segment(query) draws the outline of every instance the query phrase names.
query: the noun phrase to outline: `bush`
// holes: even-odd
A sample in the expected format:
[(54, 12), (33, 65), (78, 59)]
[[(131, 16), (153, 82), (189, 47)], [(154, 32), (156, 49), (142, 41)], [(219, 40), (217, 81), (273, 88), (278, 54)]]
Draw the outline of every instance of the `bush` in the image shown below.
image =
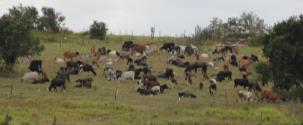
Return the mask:
[(90, 27), (89, 34), (91, 38), (95, 38), (97, 39), (104, 40), (108, 29), (107, 28), (105, 23), (103, 22), (94, 21), (94, 22)]

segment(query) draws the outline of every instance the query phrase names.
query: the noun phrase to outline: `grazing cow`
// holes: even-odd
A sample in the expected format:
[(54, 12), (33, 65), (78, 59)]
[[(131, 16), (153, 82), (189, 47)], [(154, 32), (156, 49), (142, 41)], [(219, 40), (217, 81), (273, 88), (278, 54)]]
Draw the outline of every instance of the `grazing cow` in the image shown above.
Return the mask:
[(219, 53), (224, 54), (226, 54), (229, 50), (231, 54), (232, 53), (234, 48), (235, 47), (231, 47), (233, 46), (222, 44), (224, 45), (217, 45), (215, 49), (212, 53), (215, 54), (221, 54)]
[(189, 92), (179, 92), (178, 95), (180, 101), (180, 98), (192, 98), (193, 99), (198, 97), (194, 94)]
[(76, 52), (66, 51), (68, 52), (64, 52), (63, 57), (64, 55), (64, 60), (70, 59), (72, 62), (73, 58), (74, 58), (78, 56), (79, 54), (79, 52), (75, 51)]
[(167, 42), (169, 43), (164, 43), (160, 49), (161, 50), (167, 50), (165, 51), (170, 52), (174, 50), (175, 48), (175, 43), (173, 42)]
[(209, 93), (212, 95), (214, 95), (217, 89), (217, 83), (215, 79), (211, 79), (210, 81), (209, 88)]
[(71, 71), (70, 72), (67, 68), (61, 67), (60, 68), (58, 72), (57, 73), (57, 77), (56, 75), (57, 78), (66, 80), (70, 81), (70, 77)]
[(239, 90), (238, 93), (239, 98), (242, 99), (246, 100), (251, 102), (256, 101), (257, 97), (256, 96), (253, 92), (241, 90)]
[(242, 86), (245, 90), (247, 86), (249, 90), (250, 89), (251, 90), (253, 86), (253, 84), (249, 82), (247, 78), (242, 78), (244, 79), (235, 79), (234, 82), (234, 88), (237, 88), (237, 86)]
[(173, 69), (169, 68), (166, 68), (164, 73), (158, 76), (158, 77), (163, 78), (168, 78), (166, 79), (174, 78), (175, 74), (174, 76), (174, 72)]
[(268, 100), (269, 101), (274, 102), (278, 100), (286, 101), (286, 97), (279, 94), (273, 91), (266, 90), (262, 90), (261, 93), (261, 100), (265, 99), (264, 98)]
[(77, 83), (80, 83), (74, 87), (82, 87), (91, 88), (92, 86), (92, 82), (95, 81), (91, 78), (82, 78), (75, 81)]
[(128, 80), (126, 79), (135, 80), (135, 72), (133, 71), (129, 71), (123, 72), (119, 70), (117, 70), (116, 73), (116, 78), (121, 81)]
[(37, 72), (42, 70), (42, 60), (33, 60), (30, 62), (30, 66), (28, 67), (30, 71), (34, 72), (35, 70)]
[(125, 51), (130, 51), (134, 46), (134, 42), (132, 41), (125, 41), (122, 46), (122, 50)]
[(112, 68), (114, 67), (106, 67), (103, 69), (103, 73), (106, 79), (108, 79), (108, 81), (110, 81), (116, 78), (114, 69)]
[(88, 72), (90, 71), (91, 72), (96, 76), (96, 73), (92, 65), (84, 63), (80, 65), (80, 73), (81, 71)]
[(57, 77), (53, 79), (52, 79), (51, 83), (48, 89), (50, 92), (53, 88), (54, 91), (57, 91), (56, 87), (57, 88), (58, 87), (62, 87), (62, 91), (65, 92), (66, 89), (65, 84), (65, 79), (64, 79)]
[(147, 66), (148, 65), (147, 62), (147, 58), (148, 57), (144, 56), (143, 57), (135, 60), (134, 63), (138, 65)]
[(220, 71), (216, 76), (216, 80), (220, 82), (223, 82), (221, 81), (225, 80), (226, 76), (229, 80), (232, 80), (232, 72), (228, 70), (223, 70), (225, 71)]
[(133, 48), (132, 49), (132, 53), (138, 52), (139, 53), (143, 54), (145, 52), (146, 46), (145, 44), (134, 44)]
[(28, 72), (26, 73), (25, 73), (21, 79), (21, 82), (26, 81), (31, 81), (32, 82), (36, 80), (39, 80), (39, 73), (37, 72)]
[(143, 51), (147, 54), (151, 54), (157, 51), (159, 50), (157, 49), (159, 49), (157, 45), (152, 44), (149, 44), (145, 45), (145, 51)]
[(238, 67), (237, 56), (234, 54), (232, 54), (230, 58), (230, 64), (236, 67)]
[(192, 72), (190, 71), (195, 70), (195, 73), (197, 73), (197, 69), (200, 68), (201, 68), (202, 73), (204, 78), (207, 78), (208, 79), (207, 71), (208, 67), (208, 63), (204, 62), (195, 62), (195, 63), (187, 65), (184, 71), (187, 72)]

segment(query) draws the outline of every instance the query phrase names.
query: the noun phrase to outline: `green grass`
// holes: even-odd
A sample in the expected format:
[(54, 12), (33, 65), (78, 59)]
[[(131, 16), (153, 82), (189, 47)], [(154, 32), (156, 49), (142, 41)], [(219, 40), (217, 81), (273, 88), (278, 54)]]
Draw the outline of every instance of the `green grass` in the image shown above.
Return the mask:
[[(24, 59), (19, 59), (20, 63), (16, 65), (15, 69), (17, 73), (16, 78), (0, 78), (0, 121), (3, 121), (5, 114), (12, 116), (11, 125), (51, 125), (55, 115), (57, 119), (57, 124), (62, 125), (98, 125), (102, 124), (115, 125), (193, 125), (203, 124), (208, 125), (218, 124), (241, 125), (297, 125), (302, 123), (303, 111), (303, 105), (292, 102), (285, 102), (270, 103), (264, 102), (256, 103), (238, 102), (237, 89), (234, 89), (232, 81), (225, 81), (218, 85), (218, 93), (214, 96), (210, 96), (208, 92), (208, 82), (197, 73), (193, 79), (194, 85), (187, 85), (184, 80), (183, 69), (178, 68), (166, 64), (166, 53), (160, 52), (152, 55), (148, 58), (148, 62), (152, 65), (153, 74), (159, 74), (167, 67), (175, 68), (177, 74), (178, 86), (172, 86), (167, 79), (158, 79), (162, 84), (166, 83), (171, 88), (160, 95), (154, 96), (142, 96), (136, 93), (137, 86), (135, 82), (120, 83), (116, 81), (109, 82), (102, 77), (102, 69), (106, 66), (100, 62), (100, 68), (98, 68), (96, 77), (91, 74), (85, 73), (75, 76), (71, 76), (72, 83), (67, 83), (67, 93), (59, 92), (48, 92), (46, 89), (49, 84), (34, 85), (26, 82), (21, 83), (20, 78), (24, 72), (28, 72), (27, 67), (30, 64)], [(89, 52), (91, 46), (95, 43), (98, 47), (105, 46), (113, 49), (120, 50), (123, 41), (131, 39), (141, 43), (154, 43), (160, 45), (164, 42), (170, 40), (183, 44), (187, 43), (186, 39), (168, 38), (157, 38), (153, 41), (145, 37), (117, 36), (110, 35), (105, 41), (93, 40), (78, 34), (52, 34), (36, 32), (34, 34), (40, 38), (45, 48), (41, 55), (34, 58), (43, 59), (43, 68), (47, 72), (49, 77), (53, 78), (61, 65), (54, 64), (54, 56), (62, 56), (63, 51), (76, 50), (85, 53)], [(73, 88), (75, 79), (84, 77), (93, 77), (95, 81), (92, 89), (78, 88)], [(261, 49), (256, 47), (250, 47), (243, 45), (240, 50), (240, 56), (255, 53), (260, 56), (262, 55)], [(181, 91), (189, 91), (198, 95), (198, 99), (183, 99), (178, 102), (177, 93)], [(127, 70), (125, 59), (114, 63), (114, 67), (123, 70)], [(213, 48), (213, 44), (199, 47), (205, 52), (210, 52)], [(233, 78), (241, 77), (236, 68), (232, 68), (234, 73)], [(200, 81), (204, 83), (204, 90), (198, 90), (198, 84)], [(117, 87), (119, 91), (117, 101), (114, 100), (114, 93)], [(209, 69), (209, 75), (215, 74), (219, 70)], [(217, 64), (220, 68), (227, 62)], [(185, 59), (194, 62), (194, 57)], [(9, 94), (13, 85), (13, 95)], [(210, 58), (202, 61), (208, 61), (213, 60)], [(59, 42), (62, 41), (61, 48)], [(263, 57), (261, 60), (267, 60)]]

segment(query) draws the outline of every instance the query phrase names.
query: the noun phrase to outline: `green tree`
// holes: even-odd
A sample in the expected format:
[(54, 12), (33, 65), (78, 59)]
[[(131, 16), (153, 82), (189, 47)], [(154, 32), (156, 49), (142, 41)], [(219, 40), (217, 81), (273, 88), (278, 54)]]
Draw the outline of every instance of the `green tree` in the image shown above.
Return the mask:
[(95, 38), (97, 39), (104, 40), (108, 29), (107, 28), (105, 23), (103, 22), (94, 21), (92, 25), (90, 26), (89, 33), (91, 38)]
[(22, 6), (22, 4), (18, 5), (20, 6), (15, 6), (9, 9), (9, 13), (11, 17), (15, 18), (19, 18), (24, 21), (22, 22), (28, 23), (31, 28), (35, 28), (37, 27), (38, 13), (37, 9), (35, 7), (29, 6)]
[(61, 13), (57, 12), (52, 8), (48, 7), (43, 7), (42, 10), (43, 15), (39, 18), (38, 29), (41, 31), (51, 31), (55, 33), (59, 32), (61, 29), (62, 25), (64, 25), (65, 16), (61, 15)]
[(37, 54), (42, 51), (44, 47), (40, 45), (39, 40), (31, 36), (31, 26), (32, 24), (22, 20), (24, 19), (20, 17), (11, 16), (14, 15), (10, 13), (3, 15), (0, 19), (0, 57), (3, 61), (4, 63), (4, 71), (12, 72), (13, 71), (13, 67), (15, 64), (18, 57), (31, 55), (33, 54)]
[(272, 72), (272, 76), (275, 87), (277, 88), (289, 90), (292, 86), (302, 87), (303, 75), (303, 34), (303, 15), (295, 16), (288, 19), (288, 20), (277, 23), (269, 33), (269, 34), (264, 37), (264, 54), (268, 57)]

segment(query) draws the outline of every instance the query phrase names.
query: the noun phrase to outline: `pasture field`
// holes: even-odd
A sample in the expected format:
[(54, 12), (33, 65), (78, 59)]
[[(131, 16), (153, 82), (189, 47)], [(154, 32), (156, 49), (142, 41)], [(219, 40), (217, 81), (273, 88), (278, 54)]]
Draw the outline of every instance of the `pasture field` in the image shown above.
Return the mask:
[[(137, 86), (136, 81), (128, 81), (124, 83), (120, 83), (117, 81), (107, 81), (102, 75), (103, 69), (106, 65), (102, 62), (97, 70), (97, 77), (90, 73), (80, 73), (80, 75), (71, 75), (71, 83), (67, 83), (67, 89), (66, 94), (60, 91), (56, 92), (48, 92), (46, 88), (49, 86), (49, 83), (36, 85), (26, 82), (21, 83), (20, 81), (22, 74), (28, 71), (29, 62), (24, 59), (19, 59), (19, 63), (15, 66), (16, 76), (5, 78), (0, 78), (0, 122), (4, 120), (4, 116), (7, 114), (12, 117), (11, 125), (52, 125), (55, 115), (57, 125), (143, 125), (224, 125), (303, 125), (303, 105), (295, 102), (282, 102), (270, 103), (266, 102), (250, 103), (238, 100), (237, 89), (233, 88), (233, 82), (227, 80), (218, 84), (218, 90), (215, 96), (210, 96), (208, 89), (209, 82), (203, 78), (200, 72), (193, 77), (194, 85), (189, 85), (185, 83), (183, 69), (168, 65), (165, 51), (153, 54), (148, 57), (148, 62), (152, 67), (153, 74), (161, 74), (167, 66), (175, 69), (178, 83), (175, 87), (167, 80), (159, 79), (160, 83), (167, 84), (171, 87), (162, 94), (154, 96), (141, 96), (136, 92)], [(187, 39), (167, 38), (157, 38), (152, 41), (144, 37), (116, 36), (110, 35), (108, 39), (104, 41), (93, 40), (78, 34), (51, 34), (35, 32), (35, 35), (40, 38), (45, 48), (41, 55), (34, 58), (43, 59), (43, 69), (47, 73), (49, 78), (53, 78), (61, 65), (54, 63), (54, 56), (62, 56), (64, 51), (79, 51), (83, 53), (89, 53), (92, 45), (95, 44), (99, 47), (103, 46), (120, 51), (123, 41), (133, 39), (137, 42), (147, 43), (152, 42), (159, 45), (168, 40), (173, 40), (181, 44), (185, 44)], [(93, 77), (95, 80), (91, 89), (81, 88), (74, 88), (75, 80), (84, 77)], [(240, 56), (254, 53), (263, 59), (261, 48), (244, 45), (240, 47)], [(181, 91), (187, 91), (195, 93), (198, 97), (197, 99), (182, 99), (178, 102), (177, 93)], [(127, 70), (126, 60), (121, 60), (112, 64), (115, 69)], [(210, 44), (209, 45), (199, 46), (203, 52), (210, 52), (214, 45)], [(233, 74), (233, 78), (241, 78), (237, 68), (232, 67)], [(211, 67), (208, 72), (209, 77), (219, 71)], [(198, 90), (198, 84), (201, 80), (204, 84), (203, 90)], [(118, 93), (117, 100), (114, 99), (114, 93), (118, 87)], [(195, 57), (190, 57), (185, 59), (193, 62)], [(221, 68), (226, 61), (217, 65)], [(201, 58), (201, 60), (209, 61), (213, 58), (205, 59)], [(61, 48), (59, 42), (62, 41)]]

